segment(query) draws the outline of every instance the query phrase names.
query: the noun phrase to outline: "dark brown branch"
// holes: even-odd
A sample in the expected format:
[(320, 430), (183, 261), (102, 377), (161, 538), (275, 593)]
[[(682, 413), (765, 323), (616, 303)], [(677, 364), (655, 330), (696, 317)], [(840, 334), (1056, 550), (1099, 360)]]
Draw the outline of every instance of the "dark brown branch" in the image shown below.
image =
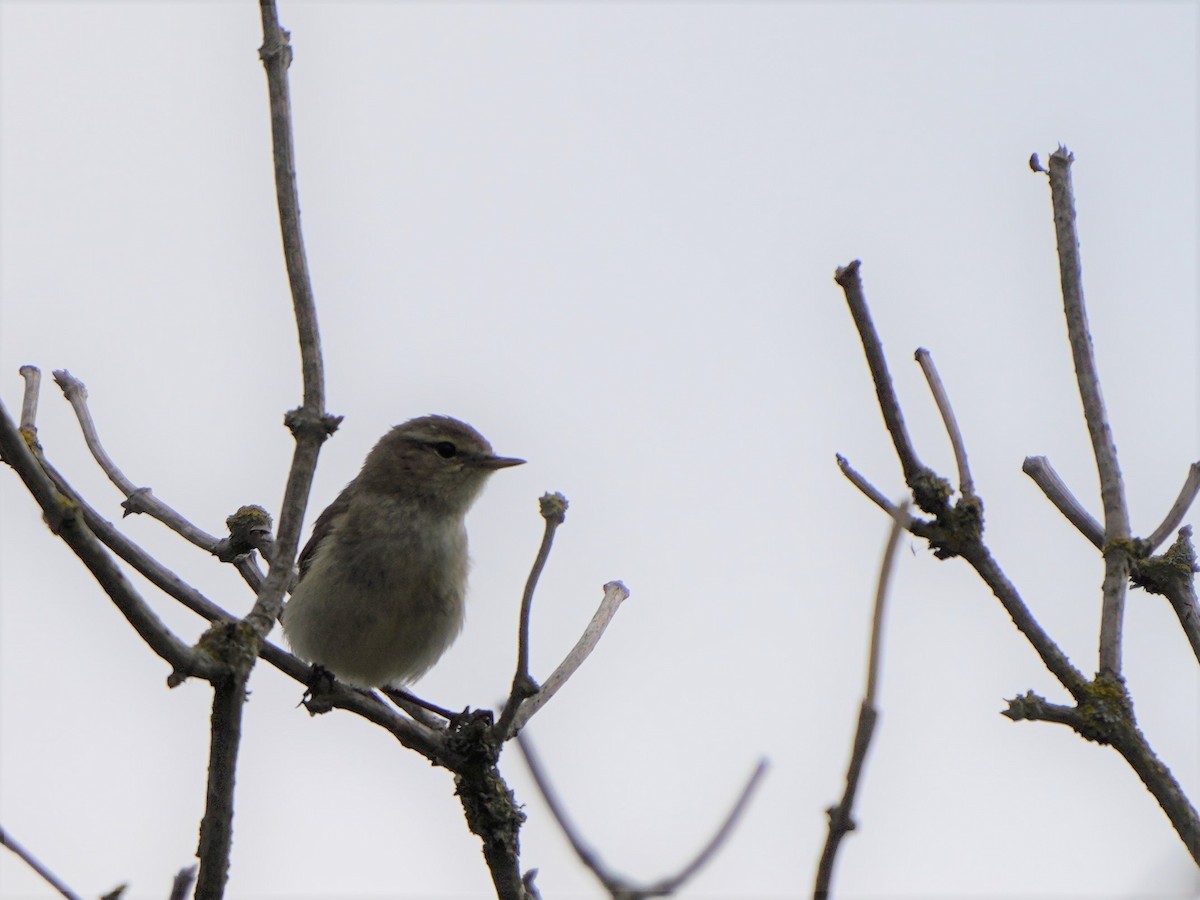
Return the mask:
[(223, 896), (227, 880), (232, 841), (233, 799), (247, 680), (257, 654), (249, 655), (248, 648), (257, 649), (254, 634), (241, 622), (215, 624), (202, 639), (201, 645), (228, 662), (231, 676), (214, 682), (210, 735), (210, 748), (205, 812), (201, 824), (197, 856), (200, 861), (195, 894), (196, 900), (217, 900)]
[(1049, 172), (1065, 317), (1075, 370), (1086, 421), (1099, 475), (1105, 522), (1105, 570), (1100, 628), (1099, 665), (1101, 671), (1119, 676), (1122, 668), (1122, 640), (1124, 607), (1132, 554), (1129, 546), (1130, 526), (1124, 486), (1101, 389), (1084, 299), (1081, 264), (1071, 174), (1072, 154), (1062, 145), (1049, 157)]
[(829, 830), (819, 861), (814, 888), (814, 897), (821, 900), (829, 896), (837, 852), (843, 837), (856, 827), (853, 817), (853, 804), (878, 715), (875, 703), (882, 652), (884, 609), (899, 540), (908, 519), (908, 503), (902, 503), (897, 507), (882, 559), (874, 603), (865, 693), (861, 703), (851, 756), (846, 775), (846, 785), (841, 801), (828, 810)]
[(518, 660), (509, 696), (496, 727), (497, 739), (502, 743), (511, 736), (515, 717), (520, 705), (540, 689), (530, 673), (529, 660), (529, 636), (532, 603), (537, 584), (548, 560), (557, 528), (564, 523), (568, 500), (560, 493), (546, 493), (539, 499), (540, 512), (545, 521), (543, 538), (525, 586), (520, 611), (518, 641)]
[(959, 482), (959, 492), (966, 497), (974, 497), (975, 493), (964, 442), (949, 397), (929, 351), (920, 347), (915, 353), (915, 358), (920, 366), (928, 384), (951, 442), (958, 472)]
[(25, 862), (36, 873), (61, 895), (69, 900), (81, 900), (78, 894), (73, 891), (52, 872), (0, 826), (0, 843)]
[(589, 847), (569, 819), (541, 764), (528, 739), (518, 734), (517, 741), (532, 777), (553, 816), (582, 863), (594, 874), (612, 897), (622, 900), (637, 900), (674, 894), (713, 857), (727, 839), (747, 806), (755, 789), (765, 774), (768, 765), (765, 759), (759, 761), (736, 801), (713, 836), (680, 872), (649, 885), (639, 887), (607, 867), (596, 852)]
[(1024, 460), (1022, 471), (1029, 476), (1058, 510), (1098, 549), (1102, 549), (1104, 542), (1103, 526), (1080, 504), (1044, 456), (1030, 456)]
[(520, 866), (519, 832), (526, 818), (499, 771), (497, 764), (501, 744), (497, 741), (490, 711), (468, 711), (451, 721), (447, 739), (449, 746), (459, 754), (462, 763), (454, 769), (456, 789), (469, 830), (480, 838), (484, 857), (499, 900), (527, 900)]
[(629, 597), (629, 591), (619, 580), (605, 583), (602, 601), (576, 644), (537, 692), (522, 703), (513, 721), (509, 734), (518, 733), (535, 713), (551, 699), (588, 657), (592, 652), (623, 602)]
[(193, 865), (184, 868), (179, 871), (174, 878), (171, 891), (168, 900), (187, 900), (193, 883), (196, 876), (197, 867)]
[(1200, 460), (1190, 465), (1184, 483), (1176, 500), (1162, 522), (1146, 540), (1147, 552), (1152, 552), (1173, 532), (1178, 528), (1191, 505), (1200, 491)]

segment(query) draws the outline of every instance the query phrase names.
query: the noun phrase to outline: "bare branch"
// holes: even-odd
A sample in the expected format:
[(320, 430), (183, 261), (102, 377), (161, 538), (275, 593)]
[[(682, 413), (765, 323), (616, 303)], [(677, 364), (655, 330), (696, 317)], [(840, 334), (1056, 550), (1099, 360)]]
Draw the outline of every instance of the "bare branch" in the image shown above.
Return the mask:
[(1147, 550), (1152, 553), (1181, 524), (1187, 512), (1200, 490), (1200, 461), (1190, 464), (1185, 481), (1175, 502), (1163, 521), (1146, 540)]
[(814, 897), (821, 900), (829, 896), (837, 852), (843, 837), (856, 827), (853, 817), (853, 804), (878, 715), (875, 703), (882, 650), (884, 610), (900, 536), (908, 519), (908, 503), (901, 503), (897, 507), (882, 559), (875, 597), (865, 693), (862, 701), (846, 777), (846, 785), (841, 801), (828, 810), (829, 830), (819, 861), (814, 888)]
[(69, 900), (82, 900), (79, 896), (67, 886), (52, 872), (0, 826), (0, 844), (6, 847), (23, 861), (44, 880), (61, 895)]
[(846, 458), (840, 454), (836, 454), (836, 461), (843, 475), (873, 502), (891, 516), (895, 514), (896, 509), (884, 494), (856, 470), (850, 464)]
[(51, 531), (58, 535), (82, 561), (102, 588), (150, 648), (178, 671), (210, 679), (220, 677), (224, 669), (204, 654), (196, 652), (172, 633), (137, 592), (97, 538), (87, 527), (78, 506), (59, 493), (36, 459), (0, 401), (0, 455), (17, 472), (41, 507)]
[(280, 26), (274, 0), (259, 0), (264, 42), (258, 51), (268, 80), (275, 181), (283, 247), (299, 340), (304, 394), (302, 407), (288, 413), (284, 420), (297, 441), (285, 490), (278, 531), (267, 578), (261, 586), (254, 608), (245, 619), (260, 637), (267, 636), (281, 611), (283, 596), (291, 582), (293, 564), (299, 545), (300, 532), (321, 443), (336, 429), (342, 418), (325, 413), (323, 365), (314, 296), (301, 232), (287, 70), (293, 58), (288, 33)]
[(214, 648), (214, 652), (233, 657), (230, 677), (213, 683), (213, 698), (210, 731), (210, 747), (205, 812), (201, 822), (198, 848), (196, 854), (200, 861), (195, 893), (197, 900), (219, 900), (223, 895), (228, 876), (234, 807), (234, 790), (247, 680), (257, 654), (249, 658), (235, 659), (248, 654), (250, 648), (257, 650), (252, 632), (249, 641), (243, 632), (250, 630), (241, 623), (218, 623), (205, 635), (201, 644)]
[(170, 506), (153, 495), (150, 488), (136, 486), (114, 462), (101, 443), (96, 426), (87, 403), (88, 393), (83, 382), (63, 369), (54, 371), (54, 379), (71, 405), (83, 432), (86, 444), (104, 473), (126, 498), (122, 505), (126, 515), (144, 513), (161, 522), (193, 544), (211, 553), (218, 539), (199, 528)]
[(964, 560), (970, 564), (1000, 602), (1016, 626), (1027, 639), (1047, 668), (1072, 695), (1078, 699), (1086, 689), (1089, 680), (1072, 665), (1069, 659), (1037, 621), (1015, 587), (981, 542), (966, 549), (962, 554)]
[(752, 796), (768, 769), (768, 763), (765, 758), (760, 759), (734, 804), (717, 830), (709, 841), (680, 872), (675, 875), (664, 879), (646, 888), (644, 895), (648, 897), (669, 895), (675, 893), (705, 865), (709, 862), (728, 838), (748, 805)]
[(171, 891), (168, 900), (186, 900), (196, 875), (196, 871), (197, 867), (193, 865), (184, 868), (179, 871), (174, 878)]
[(1120, 676), (1122, 666), (1122, 638), (1124, 607), (1132, 554), (1126, 544), (1131, 534), (1124, 486), (1100, 385), (1084, 300), (1081, 265), (1071, 173), (1074, 156), (1061, 145), (1049, 158), (1049, 173), (1065, 316), (1078, 386), (1099, 475), (1105, 522), (1105, 571), (1100, 629), (1099, 669)]
[(973, 481), (970, 472), (964, 441), (946, 391), (929, 351), (920, 347), (915, 353), (915, 359), (919, 364), (930, 388), (951, 442), (957, 466), (960, 492), (965, 497), (975, 497)]
[(36, 434), (36, 417), (40, 390), (41, 372), (37, 367), (30, 365), (24, 365), (19, 368), (19, 373), (25, 381), (25, 388), (23, 396), (22, 409), (19, 428), (24, 431), (29, 430)]
[(1088, 513), (1070, 491), (1045, 456), (1030, 456), (1024, 460), (1022, 471), (1030, 477), (1059, 511), (1098, 549), (1103, 549), (1104, 537), (1103, 526)]
[(538, 692), (524, 701), (515, 716), (507, 735), (517, 734), (535, 713), (551, 699), (592, 652), (620, 606), (629, 596), (629, 590), (619, 581), (612, 581), (604, 585), (604, 595), (599, 607), (578, 641), (562, 662), (546, 680)]
[(608, 868), (596, 853), (586, 844), (581, 835), (567, 817), (565, 809), (551, 785), (539, 760), (527, 738), (517, 734), (517, 743), (538, 789), (556, 821), (582, 863), (595, 875), (612, 897), (628, 900), (672, 895), (711, 859), (728, 838), (769, 766), (766, 760), (760, 760), (721, 825), (706, 844), (680, 872), (644, 887), (635, 886), (627, 879)]
[(264, 44), (258, 49), (268, 82), (275, 183), (284, 255), (292, 296), (300, 344), (304, 390), (303, 408), (312, 415), (324, 415), (324, 389), (323, 366), (314, 296), (301, 229), (288, 73), (292, 58), (289, 33), (280, 26), (274, 0), (259, 0)]
[(1157, 757), (1135, 723), (1131, 701), (1121, 678), (1102, 672), (1091, 682), (1074, 707), (1050, 703), (1032, 691), (1013, 699), (1002, 714), (1014, 721), (1043, 721), (1067, 725), (1087, 740), (1111, 746), (1124, 758), (1159, 804), (1196, 862), (1200, 865), (1200, 818), (1171, 772)]
[(508, 739), (517, 712), (523, 702), (539, 690), (539, 686), (529, 673), (529, 634), (532, 602), (538, 581), (547, 562), (557, 528), (565, 521), (565, 515), (568, 505), (566, 498), (560, 493), (546, 493), (539, 500), (540, 513), (546, 522), (543, 538), (526, 583), (521, 603), (518, 642), (518, 661), (509, 697), (496, 726), (496, 733), (501, 743)]
[(1148, 592), (1167, 597), (1193, 650), (1198, 662), (1200, 662), (1200, 606), (1195, 587), (1195, 573), (1200, 570), (1197, 566), (1196, 554), (1191, 542), (1192, 529), (1184, 526), (1179, 532), (1177, 540), (1161, 555), (1134, 561), (1131, 579), (1135, 586), (1142, 587)]
[(936, 483), (941, 479), (931, 479), (932, 474), (919, 460), (907, 431), (899, 401), (896, 395), (879, 336), (874, 326), (865, 298), (860, 273), (860, 261), (856, 260), (836, 270), (835, 280), (842, 288), (860, 338), (876, 390), (880, 408), (900, 462), (906, 483), (914, 492), (914, 498), (919, 508), (932, 513), (949, 494), (948, 485)]

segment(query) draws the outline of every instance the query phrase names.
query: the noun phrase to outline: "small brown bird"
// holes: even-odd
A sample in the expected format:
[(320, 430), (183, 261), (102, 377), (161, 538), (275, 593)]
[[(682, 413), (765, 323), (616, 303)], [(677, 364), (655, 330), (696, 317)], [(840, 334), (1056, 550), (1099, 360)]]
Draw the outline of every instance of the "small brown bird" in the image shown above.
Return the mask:
[(311, 539), (299, 555), (299, 580), (283, 613), (282, 628), (296, 655), (326, 669), (341, 680), (360, 687), (399, 686), (416, 680), (433, 666), (462, 630), (469, 561), (464, 517), (493, 471), (522, 464), (525, 460), (496, 456), (487, 440), (468, 424), (446, 416), (424, 416), (394, 427), (373, 447), (359, 473), (317, 519)]

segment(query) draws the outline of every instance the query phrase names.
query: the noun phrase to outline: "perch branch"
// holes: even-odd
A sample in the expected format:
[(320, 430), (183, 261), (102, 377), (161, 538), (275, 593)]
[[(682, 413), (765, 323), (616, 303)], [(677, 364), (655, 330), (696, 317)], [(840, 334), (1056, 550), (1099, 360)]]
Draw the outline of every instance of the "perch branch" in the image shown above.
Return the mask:
[(509, 696), (496, 727), (497, 739), (502, 743), (510, 737), (515, 716), (522, 702), (537, 692), (540, 688), (530, 674), (529, 653), (529, 635), (532, 603), (537, 584), (547, 562), (557, 528), (564, 523), (568, 502), (561, 493), (547, 493), (540, 498), (539, 507), (545, 522), (543, 538), (525, 586), (520, 611), (518, 643), (518, 661)]
[(545, 681), (539, 691), (523, 702), (514, 718), (508, 734), (517, 734), (535, 713), (551, 699), (592, 652), (621, 605), (629, 596), (629, 590), (619, 581), (612, 581), (604, 585), (604, 595), (598, 608), (576, 644), (560, 664)]
[(865, 692), (861, 705), (846, 777), (846, 785), (841, 801), (828, 810), (829, 828), (818, 866), (814, 888), (814, 899), (825, 900), (829, 895), (837, 852), (843, 838), (856, 827), (853, 817), (853, 807), (858, 785), (878, 717), (876, 702), (883, 637), (884, 610), (900, 536), (908, 519), (907, 502), (897, 506), (882, 559), (875, 596)]
[(1100, 628), (1099, 670), (1119, 676), (1122, 668), (1122, 636), (1125, 599), (1132, 556), (1127, 544), (1130, 536), (1130, 525), (1123, 481), (1101, 389), (1084, 299), (1081, 262), (1071, 175), (1072, 154), (1062, 145), (1050, 156), (1048, 173), (1051, 192), (1065, 317), (1078, 386), (1099, 475), (1105, 523), (1104, 540), (1105, 570)]

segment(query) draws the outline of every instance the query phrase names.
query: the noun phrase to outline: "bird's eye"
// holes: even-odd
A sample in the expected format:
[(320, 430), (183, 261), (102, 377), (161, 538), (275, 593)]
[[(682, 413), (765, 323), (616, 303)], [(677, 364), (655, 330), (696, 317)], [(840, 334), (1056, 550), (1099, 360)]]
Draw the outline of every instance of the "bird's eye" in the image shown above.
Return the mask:
[(452, 442), (446, 441), (441, 441), (433, 444), (434, 450), (443, 458), (448, 459), (454, 457), (457, 453), (457, 447)]

